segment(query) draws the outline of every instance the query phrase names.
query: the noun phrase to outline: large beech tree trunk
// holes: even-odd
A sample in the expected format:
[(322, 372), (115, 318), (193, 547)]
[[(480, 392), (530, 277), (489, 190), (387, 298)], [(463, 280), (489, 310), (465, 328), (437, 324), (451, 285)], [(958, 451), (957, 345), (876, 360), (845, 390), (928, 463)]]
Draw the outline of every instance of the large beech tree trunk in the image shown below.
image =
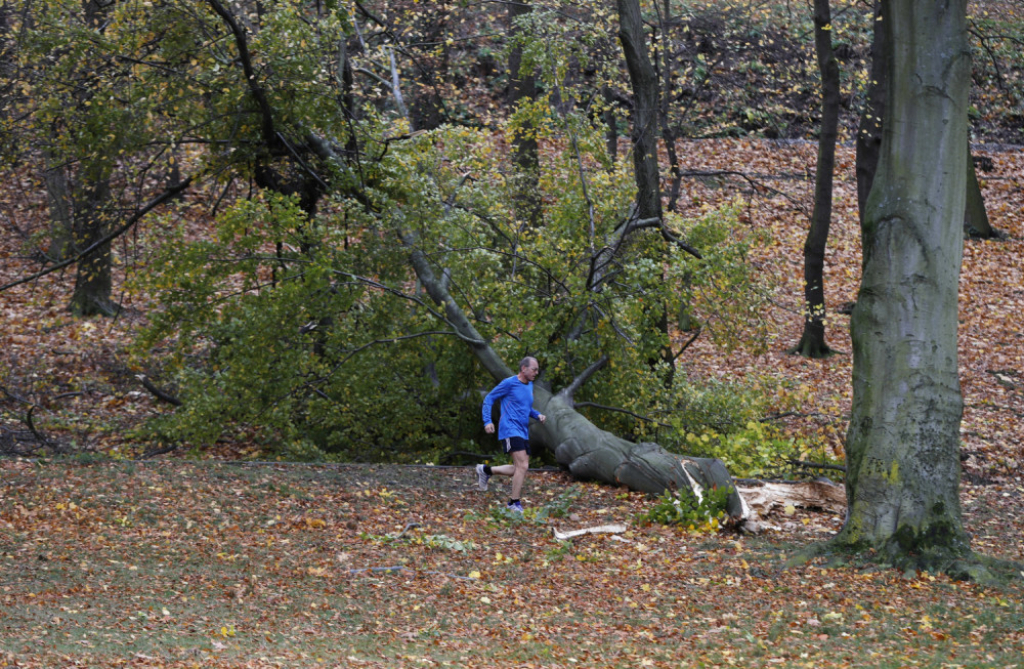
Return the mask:
[(852, 413), (847, 438), (847, 520), (831, 546), (876, 555), (883, 562), (968, 573), (969, 539), (962, 526), (959, 498), (959, 431), (962, 413), (957, 357), (958, 282), (962, 256), (962, 221), (965, 193), (966, 114), (970, 59), (966, 36), (966, 0), (893, 0), (887, 5), (886, 38), (892, 49), (888, 72), (889, 92), (877, 175), (867, 200), (862, 228), (863, 279), (851, 325), (854, 355)]
[[(539, 411), (546, 415), (547, 423), (534, 425), (531, 431), (531, 441), (535, 440), (554, 452), (557, 461), (568, 469), (576, 478), (606, 482), (645, 492), (660, 492), (666, 490), (689, 490), (699, 497), (705, 488), (734, 486), (731, 477), (723, 463), (716, 459), (683, 457), (666, 451), (655, 443), (637, 443), (629, 442), (597, 427), (574, 409), (571, 394), (564, 390), (555, 394), (535, 388), (535, 403)], [(744, 516), (739, 496), (733, 493), (728, 510), (731, 516)]]
[[(890, 48), (886, 42), (884, 30), (889, 0), (879, 0), (876, 6), (875, 24), (872, 46), (872, 63), (866, 103), (860, 122), (856, 144), (856, 162), (858, 211), (863, 224), (867, 198), (873, 183), (878, 162), (882, 139), (882, 127), (887, 103)], [(968, 237), (985, 239), (999, 238), (1002, 234), (991, 226), (987, 213), (968, 140), (968, 149), (966, 155), (966, 197), (963, 222), (963, 231)]]
[(816, 52), (822, 83), (822, 116), (818, 151), (814, 207), (810, 226), (804, 247), (804, 282), (805, 311), (804, 328), (800, 341), (790, 352), (812, 358), (823, 358), (832, 353), (825, 341), (824, 256), (828, 238), (832, 211), (833, 173), (835, 165), (835, 150), (838, 132), (840, 93), (840, 76), (838, 63), (832, 46), (831, 31), (830, 0), (814, 0), (814, 19)]
[[(602, 360), (589, 367), (572, 385), (554, 394), (535, 383), (534, 388), (534, 407), (548, 418), (545, 424), (534, 424), (531, 428), (531, 441), (553, 451), (558, 462), (578, 478), (625, 486), (635, 490), (654, 492), (670, 490), (690, 493), (700, 498), (705, 490), (714, 487), (732, 487), (726, 510), (732, 517), (743, 518), (747, 516), (742, 499), (736, 491), (732, 478), (722, 462), (716, 459), (692, 458), (671, 454), (656, 444), (629, 442), (597, 427), (574, 409), (572, 396), (606, 361)], [(415, 248), (415, 239), (406, 236), (406, 244), (411, 250), (410, 261), (420, 281), (433, 301), (442, 308), (449, 324), (466, 343), (487, 372), (497, 381), (512, 375), (512, 371), (478, 332), (449, 293), (444, 280), (435, 273), (424, 251)]]

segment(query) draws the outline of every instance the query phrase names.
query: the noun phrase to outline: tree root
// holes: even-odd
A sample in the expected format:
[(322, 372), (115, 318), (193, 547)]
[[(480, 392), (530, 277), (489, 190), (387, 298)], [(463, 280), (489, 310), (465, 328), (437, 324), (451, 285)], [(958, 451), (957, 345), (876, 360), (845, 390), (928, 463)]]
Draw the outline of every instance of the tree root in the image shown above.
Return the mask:
[(805, 334), (797, 345), (786, 350), (787, 354), (800, 356), (812, 359), (825, 359), (839, 354), (838, 352), (832, 349), (823, 341), (818, 341), (813, 337), (809, 337)]
[(806, 546), (789, 557), (785, 562), (785, 569), (803, 566), (816, 559), (824, 559), (829, 567), (850, 567), (866, 569), (896, 569), (911, 577), (919, 572), (944, 573), (955, 580), (970, 581), (983, 585), (1000, 585), (1016, 579), (1024, 579), (1024, 565), (1011, 561), (991, 557), (969, 550), (959, 553), (952, 549), (945, 551), (930, 551), (926, 553), (906, 553), (892, 547), (870, 548), (846, 541), (841, 534), (831, 540)]

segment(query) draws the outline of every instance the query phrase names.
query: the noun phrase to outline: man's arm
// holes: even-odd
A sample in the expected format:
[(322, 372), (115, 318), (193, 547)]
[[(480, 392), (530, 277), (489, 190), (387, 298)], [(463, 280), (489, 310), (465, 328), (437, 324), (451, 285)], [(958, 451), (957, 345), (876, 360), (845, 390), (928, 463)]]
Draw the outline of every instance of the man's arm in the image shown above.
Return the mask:
[(485, 432), (489, 434), (494, 433), (495, 427), (493, 423), (492, 412), (493, 403), (508, 394), (507, 384), (503, 380), (489, 392), (484, 398), (482, 408), (482, 417), (484, 424)]

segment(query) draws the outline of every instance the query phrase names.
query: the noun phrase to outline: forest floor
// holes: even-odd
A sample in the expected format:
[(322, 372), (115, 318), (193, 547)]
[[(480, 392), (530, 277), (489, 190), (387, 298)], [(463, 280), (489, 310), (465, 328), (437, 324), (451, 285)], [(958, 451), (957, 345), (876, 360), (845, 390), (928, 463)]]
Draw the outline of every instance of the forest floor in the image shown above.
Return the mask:
[[(522, 523), (499, 514), (501, 493), (475, 491), (470, 469), (232, 464), (176, 458), (141, 462), (116, 460), (146, 450), (124, 440), (125, 430), (166, 407), (142, 388), (125, 363), (124, 345), (137, 328), (145, 304), (120, 288), (137, 252), (160, 233), (145, 226), (118, 247), (118, 295), (130, 309), (119, 319), (75, 319), (65, 312), (74, 276), (55, 274), (0, 294), (0, 446), (10, 452), (40, 436), (82, 456), (42, 461), (12, 458), (0, 461), (0, 666), (488, 666), (517, 667), (622, 666), (1004, 667), (1024, 665), (1024, 592), (1018, 584), (992, 589), (925, 574), (810, 567), (782, 570), (784, 556), (839, 529), (839, 517), (801, 509), (771, 519), (775, 529), (755, 537), (636, 525), (632, 519), (655, 503), (647, 496), (570, 480), (562, 473), (539, 472), (528, 481), (525, 502), (532, 511)], [(825, 283), (829, 314), (828, 341), (838, 354), (821, 361), (786, 355), (802, 331), (802, 249), (809, 214), (816, 145), (731, 139), (686, 146), (689, 170), (743, 170), (754, 182), (709, 177), (687, 185), (687, 214), (738, 196), (746, 200), (744, 221), (769, 233), (756, 261), (775, 286), (768, 353), (724, 353), (702, 337), (686, 355), (684, 364), (691, 379), (773, 376), (804, 390), (806, 406), (787, 420), (792, 431), (823, 434), (833, 455), (841, 456), (850, 400), (851, 348), (847, 318), (836, 309), (857, 297), (860, 257), (851, 150), (840, 151)], [(960, 366), (964, 397), (962, 506), (975, 551), (1024, 561), (1023, 434), (1024, 390), (1024, 152), (976, 148), (975, 155), (991, 159), (991, 169), (980, 174), (991, 222), (1007, 239), (966, 242), (961, 282)], [(0, 285), (40, 267), (27, 251), (47, 226), (39, 185), (16, 177), (0, 195)], [(580, 528), (614, 521), (631, 524), (621, 541), (600, 534), (558, 543), (551, 530)], [(255, 448), (239, 442), (213, 452), (223, 461), (257, 456)]]
[[(1015, 667), (1024, 655), (1024, 586), (984, 587), (924, 573), (813, 565), (784, 570), (783, 559), (802, 546), (827, 539), (839, 526), (839, 517), (799, 511), (758, 537), (633, 523), (652, 504), (648, 496), (602, 485), (575, 483), (563, 472), (536, 472), (527, 480), (525, 519), (504, 515), (504, 485), (480, 493), (472, 469), (364, 465), (265, 465), (183, 461), (107, 462), (5, 462), (0, 463), (3, 501), (0, 505), (0, 666), (34, 667), (713, 667)], [(1020, 561), (1024, 523), (1020, 485), (967, 485), (963, 489), (965, 520), (977, 551)], [(592, 534), (560, 543), (552, 532), (610, 524), (630, 525), (623, 534)]]

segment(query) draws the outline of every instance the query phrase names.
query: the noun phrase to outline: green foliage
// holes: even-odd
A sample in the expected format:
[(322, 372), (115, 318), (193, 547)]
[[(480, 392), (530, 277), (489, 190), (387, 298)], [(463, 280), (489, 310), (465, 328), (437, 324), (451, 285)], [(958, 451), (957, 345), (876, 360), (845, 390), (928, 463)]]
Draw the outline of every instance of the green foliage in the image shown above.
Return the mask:
[(542, 508), (547, 517), (556, 518), (561, 518), (567, 516), (570, 508), (579, 498), (583, 493), (581, 488), (577, 485), (573, 485), (561, 493), (553, 500), (544, 504)]
[[(323, 460), (320, 451), (354, 460), (402, 458), (402, 443), (437, 448), (437, 435), (456, 434), (463, 422), (456, 409), (467, 405), (462, 384), (451, 382), (451, 376), (469, 372), (461, 345), (442, 336), (419, 348), (416, 333), (432, 325), (425, 314), (406, 308), (405, 301), (386, 292), (389, 277), (398, 292), (408, 273), (400, 259), (389, 258), (391, 250), (375, 247), (373, 238), (346, 253), (335, 220), (324, 218), (314, 234), (294, 200), (266, 193), (264, 198), (240, 202), (219, 218), (216, 241), (168, 243), (154, 262), (153, 271), (139, 275), (139, 288), (159, 292), (163, 308), (153, 315), (151, 327), (136, 343), (141, 355), (166, 338), (174, 353), (165, 366), (178, 382), (185, 408), (153, 424), (154, 431), (164, 437), (207, 444), (232, 426), (257, 425), (268, 442), (286, 444), (282, 454)], [(437, 387), (427, 373), (437, 356), (450, 363), (436, 367)], [(300, 251), (311, 239), (320, 252), (314, 258)], [(363, 281), (352, 269), (377, 278)], [(275, 253), (275, 237), (286, 251)]]
[(676, 493), (665, 490), (652, 507), (637, 517), (637, 522), (644, 524), (679, 525), (692, 530), (712, 531), (717, 529), (726, 516), (726, 507), (728, 498), (732, 493), (732, 489), (715, 487), (703, 491), (700, 498), (688, 491)]
[[(544, 225), (525, 230), (515, 218), (504, 180), (509, 166), (489, 135), (464, 128), (443, 128), (393, 146), (371, 173), (374, 213), (354, 201), (339, 198), (310, 221), (295, 199), (264, 192), (230, 206), (218, 219), (215, 236), (202, 242), (171, 240), (139, 276), (139, 289), (158, 295), (160, 306), (136, 346), (141, 358), (162, 345), (173, 351), (166, 367), (180, 388), (185, 407), (153, 424), (159, 437), (207, 444), (234, 427), (257, 427), (268, 443), (300, 444), (348, 459), (422, 459), (478, 429), (479, 396), (466, 390), (487, 387), (461, 340), (450, 334), (427, 296), (418, 289), (406, 260), (409, 249), (395, 240), (421, 248), (452, 277), (452, 290), (485, 338), (508, 361), (530, 352), (539, 356), (551, 386), (561, 387), (602, 354), (612, 358), (608, 376), (588, 390), (588, 400), (654, 412), (663, 396), (664, 375), (646, 364), (667, 341), (657, 328), (664, 306), (683, 300), (712, 336), (728, 337), (758, 321), (760, 293), (744, 259), (753, 239), (735, 221), (736, 207), (708, 214), (696, 222), (674, 221), (678, 232), (707, 247), (703, 263), (667, 246), (655, 231), (635, 233), (597, 291), (589, 261), (594, 249), (611, 244), (618, 227), (628, 219), (634, 185), (623, 162), (602, 170), (603, 138), (581, 118), (551, 119), (536, 128), (550, 142), (570, 142), (575, 149), (555, 155), (540, 174)], [(617, 428), (617, 418), (597, 417), (598, 421)], [(685, 276), (685, 296), (676, 289)]]
[(545, 556), (545, 561), (550, 562), (559, 561), (572, 553), (573, 545), (571, 541), (557, 541), (556, 545), (552, 548), (546, 551)]
[(525, 506), (523, 513), (514, 512), (505, 505), (497, 505), (490, 508), (485, 518), (472, 514), (466, 517), (471, 523), (486, 519), (489, 523), (496, 525), (512, 525), (525, 524), (546, 525), (551, 518), (561, 518), (567, 516), (572, 504), (584, 493), (579, 486), (573, 485), (561, 493), (554, 499), (540, 506)]
[[(392, 48), (370, 43), (348, 63), (363, 70), (371, 83), (345, 89), (336, 46), (354, 31), (354, 4), (340, 1), (324, 11), (291, 0), (262, 7), (259, 23), (242, 22), (253, 73), (242, 70), (240, 39), (210, 5), (179, 2), (110, 5), (97, 22), (68, 0), (40, 4), (18, 57), (37, 74), (36, 133), (56, 128), (57, 157), (107, 175), (121, 161), (142, 160), (144, 169), (169, 168), (187, 148), (188, 167), (224, 185), (213, 234), (198, 241), (186, 235), (184, 209), (166, 214), (159, 223), (170, 231), (164, 246), (137, 264), (135, 291), (156, 297), (147, 327), (134, 345), (134, 365), (159, 369), (184, 406), (151, 422), (143, 436), (162, 442), (183, 442), (198, 448), (234, 434), (264, 444), (273, 456), (309, 460), (424, 460), (477, 435), (479, 391), (491, 384), (417, 283), (407, 261), (411, 249), (423, 250), (437, 270), (450, 273), (452, 294), (490, 345), (507, 361), (531, 352), (541, 358), (545, 383), (561, 388), (602, 355), (612, 362), (578, 399), (652, 417), (678, 412), (684, 385), (676, 380), (666, 392), (667, 370), (649, 365), (669, 343), (663, 316), (685, 304), (686, 317), (719, 342), (762, 341), (763, 290), (745, 258), (756, 237), (738, 221), (742, 202), (691, 221), (669, 217), (669, 228), (703, 251), (701, 263), (665, 242), (658, 230), (642, 230), (620, 240), (635, 196), (629, 160), (611, 161), (602, 132), (587, 113), (566, 112), (566, 102), (592, 96), (573, 68), (594, 66), (597, 78), (610, 77), (619, 59), (604, 47), (615, 14), (605, 7), (586, 12), (537, 7), (521, 26), (525, 61), (558, 96), (540, 97), (488, 132), (450, 126), (410, 137), (408, 119), (397, 117), (388, 85)], [(509, 190), (516, 168), (497, 138), (529, 129), (545, 147), (536, 190), (543, 209), (540, 225), (524, 228)], [(590, 417), (602, 427), (643, 437), (648, 428), (623, 414), (595, 412)], [(314, 178), (323, 195), (314, 207), (293, 192), (295, 183)], [(322, 139), (341, 157), (327, 159), (302, 149), (310, 134)], [(697, 411), (678, 425), (690, 430), (712, 425)], [(262, 185), (243, 199), (233, 184), (247, 180)], [(287, 186), (269, 187), (268, 171)]]
[(798, 459), (801, 452), (801, 444), (795, 439), (782, 436), (771, 426), (764, 422), (747, 422), (744, 428), (727, 434), (719, 434), (711, 431), (700, 434), (686, 433), (684, 451), (690, 454), (699, 456), (716, 457), (722, 460), (733, 475), (741, 477), (757, 477), (785, 468), (787, 461), (794, 458)]
[(475, 543), (470, 540), (464, 541), (458, 540), (443, 534), (441, 535), (427, 535), (422, 538), (422, 542), (425, 546), (442, 550), (447, 550), (462, 553), (467, 553), (475, 549)]
[(464, 554), (471, 552), (476, 548), (476, 544), (471, 540), (458, 540), (445, 534), (424, 536), (401, 533), (392, 533), (385, 535), (378, 535), (364, 532), (359, 535), (361, 539), (381, 545), (393, 545), (397, 543), (402, 543), (412, 545), (422, 545), (433, 549), (456, 552)]

